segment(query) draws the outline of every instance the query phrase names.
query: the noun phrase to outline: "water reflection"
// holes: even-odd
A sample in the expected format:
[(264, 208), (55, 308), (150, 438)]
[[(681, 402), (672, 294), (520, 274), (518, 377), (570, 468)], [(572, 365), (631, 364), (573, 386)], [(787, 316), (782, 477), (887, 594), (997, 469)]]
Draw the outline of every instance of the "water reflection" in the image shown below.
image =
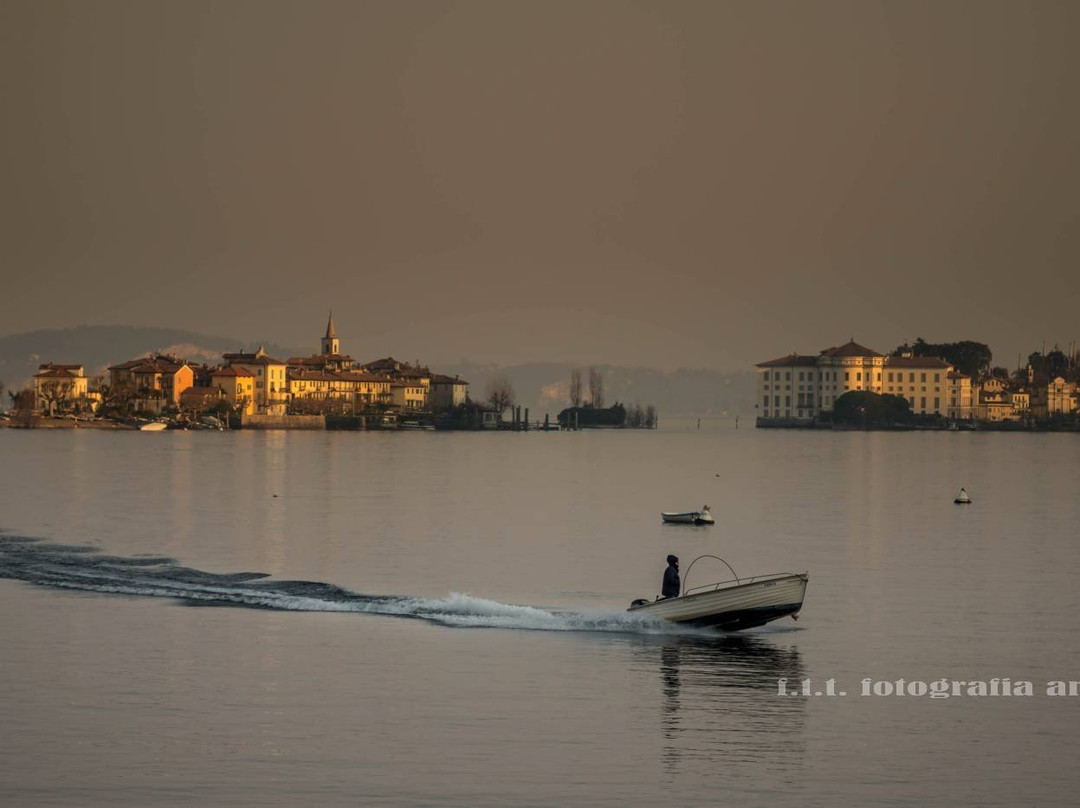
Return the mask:
[(769, 776), (781, 780), (797, 777), (804, 758), (805, 699), (777, 696), (777, 679), (784, 677), (794, 681), (804, 677), (804, 667), (797, 647), (750, 635), (711, 638), (643, 638), (634, 647), (636, 668), (659, 671), (661, 701), (659, 726), (665, 771), (669, 774), (683, 774), (688, 766), (693, 766), (694, 774), (732, 777), (731, 765), (742, 765), (741, 773), (769, 769)]

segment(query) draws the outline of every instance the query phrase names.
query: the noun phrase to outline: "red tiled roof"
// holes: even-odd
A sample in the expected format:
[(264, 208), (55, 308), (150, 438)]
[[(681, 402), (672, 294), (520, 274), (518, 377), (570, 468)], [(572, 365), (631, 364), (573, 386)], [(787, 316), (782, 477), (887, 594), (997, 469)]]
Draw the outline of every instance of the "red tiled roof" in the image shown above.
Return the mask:
[(82, 378), (80, 374), (75, 373), (62, 366), (55, 366), (35, 374), (34, 378), (60, 378), (65, 379)]
[(965, 378), (970, 379), (970, 376), (959, 372), (954, 370), (947, 373), (947, 378), (952, 379), (963, 379)]
[(843, 345), (826, 349), (820, 352), (822, 356), (839, 357), (877, 357), (882, 355), (851, 340)]
[(130, 372), (147, 373), (166, 373), (171, 374), (176, 372), (189, 363), (176, 357), (165, 355), (142, 357), (109, 367), (109, 371), (118, 371), (125, 370)]
[(201, 401), (212, 398), (217, 399), (223, 397), (223, 391), (217, 387), (189, 387), (180, 394), (180, 401)]
[(258, 364), (265, 365), (274, 364), (283, 365), (287, 363), (269, 356), (261, 348), (253, 353), (238, 352), (232, 353), (223, 353), (223, 359), (230, 364)]
[(797, 366), (817, 366), (817, 357), (811, 356), (799, 355), (794, 353), (787, 356), (757, 364), (756, 367), (774, 367)]
[(360, 382), (388, 382), (391, 380), (387, 376), (373, 373), (356, 371), (343, 371), (338, 374), (339, 377), (346, 380)]
[(467, 385), (470, 383), (457, 377), (451, 377), (441, 374), (432, 374), (431, 379), (431, 384), (444, 384)]
[(211, 376), (216, 377), (220, 376), (225, 377), (247, 377), (254, 378), (254, 374), (245, 368), (233, 366), (229, 366), (214, 371)]

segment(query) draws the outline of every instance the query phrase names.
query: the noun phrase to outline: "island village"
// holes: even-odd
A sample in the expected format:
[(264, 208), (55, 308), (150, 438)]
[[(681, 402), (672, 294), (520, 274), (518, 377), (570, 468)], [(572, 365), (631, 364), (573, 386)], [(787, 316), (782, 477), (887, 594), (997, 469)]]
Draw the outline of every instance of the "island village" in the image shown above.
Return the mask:
[(792, 354), (757, 364), (757, 426), (789, 428), (837, 427), (992, 428), (1076, 427), (1080, 405), (1077, 382), (1080, 377), (1080, 357), (1075, 349), (1033, 353), (1025, 365), (1011, 372), (1002, 367), (991, 368), (989, 347), (971, 342), (930, 345), (918, 339), (914, 346), (904, 345), (888, 356), (850, 340), (841, 346), (827, 348), (814, 355)]
[[(576, 370), (577, 402), (553, 420), (530, 421), (528, 410), (516, 405), (508, 382), (489, 384), (482, 401), (472, 399), (466, 379), (432, 372), (428, 367), (387, 357), (363, 363), (344, 353), (331, 312), (316, 354), (278, 359), (261, 349), (223, 353), (220, 364), (208, 365), (164, 353), (153, 353), (109, 366), (106, 373), (89, 378), (80, 364), (42, 363), (31, 387), (8, 396), (13, 404), (5, 425), (56, 426), (58, 421), (148, 428), (453, 429), (513, 429), (606, 426), (656, 427), (655, 409), (581, 406), (581, 372)], [(929, 344), (920, 339), (885, 355), (851, 340), (811, 355), (795, 353), (757, 364), (755, 408), (758, 428), (907, 429), (1080, 429), (1080, 353), (1073, 347), (1033, 353), (1013, 370), (990, 366), (990, 347), (976, 342)]]
[[(252, 352), (223, 353), (220, 365), (210, 366), (165, 354), (151, 354), (109, 366), (105, 375), (90, 379), (81, 365), (49, 363), (41, 365), (31, 388), (12, 396), (16, 411), (48, 416), (108, 414), (114, 420), (190, 426), (265, 428), (326, 428), (328, 420), (339, 428), (433, 428), (435, 420), (445, 426), (469, 429), (497, 428), (511, 400), (493, 393), (494, 403), (472, 402), (466, 380), (436, 373), (418, 363), (401, 362), (390, 357), (362, 363), (341, 352), (341, 344), (331, 312), (316, 355), (276, 359), (260, 347)], [(515, 411), (510, 421), (522, 418)]]

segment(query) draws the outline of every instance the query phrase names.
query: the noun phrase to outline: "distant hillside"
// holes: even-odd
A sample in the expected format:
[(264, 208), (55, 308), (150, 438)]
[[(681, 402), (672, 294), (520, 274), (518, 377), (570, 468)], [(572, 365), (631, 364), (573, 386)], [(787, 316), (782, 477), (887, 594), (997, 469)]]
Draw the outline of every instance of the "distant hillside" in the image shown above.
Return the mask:
[[(42, 363), (53, 362), (71, 364), (82, 363), (90, 376), (103, 371), (108, 366), (152, 352), (170, 353), (193, 361), (210, 362), (218, 360), (222, 352), (254, 348), (258, 343), (247, 343), (234, 339), (166, 328), (144, 328), (128, 326), (81, 326), (68, 329), (48, 329), (0, 337), (0, 378), (10, 390), (27, 383)], [(265, 347), (268, 352), (283, 359), (295, 354), (292, 349), (266, 343)]]
[[(754, 372), (724, 373), (718, 371), (682, 369), (667, 371), (655, 369), (599, 365), (605, 380), (606, 402), (609, 406), (617, 401), (627, 404), (654, 405), (661, 417), (739, 415), (753, 415), (755, 376)], [(440, 365), (437, 370), (451, 375), (458, 374), (470, 383), (470, 395), (477, 400), (484, 398), (487, 381), (500, 372), (510, 380), (520, 404), (531, 408), (530, 417), (542, 417), (545, 412), (554, 415), (569, 404), (569, 377), (573, 365), (566, 363), (534, 363), (503, 367), (465, 362), (455, 365)], [(587, 368), (583, 368), (587, 388)]]

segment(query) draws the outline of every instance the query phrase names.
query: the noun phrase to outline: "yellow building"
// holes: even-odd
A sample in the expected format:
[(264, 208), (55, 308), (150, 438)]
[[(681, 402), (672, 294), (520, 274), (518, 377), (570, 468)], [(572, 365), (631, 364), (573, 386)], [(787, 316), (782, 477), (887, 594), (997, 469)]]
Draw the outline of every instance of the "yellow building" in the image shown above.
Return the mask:
[(261, 346), (253, 353), (236, 352), (223, 354), (223, 358), (227, 367), (235, 367), (249, 371), (254, 378), (254, 411), (259, 414), (284, 414), (288, 403), (289, 387), (286, 371), (287, 363), (269, 356)]
[(339, 401), (358, 410), (365, 409), (377, 404), (389, 404), (391, 399), (391, 381), (388, 377), (357, 371), (343, 371), (339, 372), (319, 370), (291, 369), (288, 373), (289, 395), (292, 402), (327, 400)]
[[(817, 356), (795, 354), (758, 364), (758, 407), (762, 418), (787, 418), (809, 421), (832, 409), (837, 399), (848, 392), (861, 391), (902, 396), (906, 399), (912, 412), (918, 414), (947, 414), (950, 389), (948, 375), (953, 369), (948, 363), (938, 357), (886, 356), (849, 340), (845, 345), (822, 350)], [(959, 377), (954, 383), (958, 399), (962, 399), (964, 386)]]
[(971, 377), (954, 370), (946, 375), (948, 392), (947, 396), (948, 400), (946, 412), (947, 417), (954, 420), (968, 420), (974, 417), (974, 395)]
[(81, 365), (67, 365), (48, 363), (39, 366), (39, 372), (33, 377), (34, 391), (34, 409), (51, 415), (61, 412), (69, 412), (83, 407), (93, 409), (87, 398), (88, 388), (88, 380)]
[(428, 389), (416, 378), (396, 380), (390, 383), (391, 401), (394, 408), (402, 412), (409, 412), (426, 411), (428, 402)]
[(245, 415), (256, 414), (256, 375), (246, 368), (238, 366), (229, 366), (214, 371), (211, 376), (214, 385), (223, 391), (225, 399), (235, 412)]

